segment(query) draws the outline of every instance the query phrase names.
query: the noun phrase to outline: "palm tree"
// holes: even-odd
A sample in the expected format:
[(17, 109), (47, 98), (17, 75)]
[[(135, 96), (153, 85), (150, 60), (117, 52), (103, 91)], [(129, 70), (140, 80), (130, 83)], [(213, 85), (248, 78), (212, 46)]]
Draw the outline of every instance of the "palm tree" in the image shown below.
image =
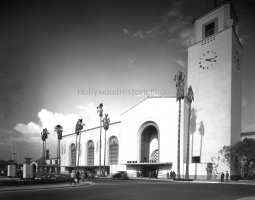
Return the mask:
[(99, 176), (101, 176), (101, 125), (102, 127), (101, 122), (102, 124), (103, 109), (102, 110), (103, 106), (103, 105), (101, 102), (100, 104), (97, 108), (97, 113), (99, 113), (100, 121), (100, 140), (99, 144), (100, 142), (99, 147), (100, 148), (99, 155)]
[(42, 172), (45, 173), (45, 164), (46, 160), (45, 162), (45, 156), (46, 144), (46, 140), (48, 137), (49, 132), (48, 131), (46, 127), (41, 134), (41, 138), (43, 142), (43, 161), (42, 168)]
[(194, 102), (194, 96), (193, 91), (191, 86), (189, 86), (188, 91), (186, 98), (187, 102), (188, 100), (189, 106), (189, 111), (188, 126), (187, 141), (187, 149), (186, 164), (186, 174), (185, 179), (188, 180), (189, 180), (189, 156), (190, 140), (190, 128), (191, 112), (191, 104), (193, 100)]
[(59, 174), (60, 160), (60, 141), (62, 138), (63, 127), (61, 125), (57, 125), (54, 127), (54, 131), (57, 132), (58, 137), (57, 150), (57, 174)]
[(105, 114), (105, 118), (103, 120), (103, 126), (105, 130), (105, 136), (104, 151), (104, 166), (103, 173), (105, 176), (105, 166), (106, 152), (106, 132), (109, 128), (110, 120), (108, 117), (108, 114)]
[(180, 128), (181, 110), (181, 100), (184, 99), (184, 84), (185, 74), (184, 76), (180, 70), (176, 76), (175, 74), (174, 81), (176, 81), (176, 101), (179, 101), (179, 110), (178, 127), (178, 141), (177, 164), (177, 178), (180, 179)]
[(81, 135), (80, 133), (83, 128), (83, 125), (86, 125), (82, 123), (83, 119), (78, 119), (77, 123), (76, 124), (75, 130), (76, 136), (76, 147), (75, 162), (75, 174), (76, 172), (76, 165), (77, 149), (77, 138), (79, 135), (79, 140), (78, 155), (78, 167), (79, 169), (79, 164), (80, 148), (80, 141)]

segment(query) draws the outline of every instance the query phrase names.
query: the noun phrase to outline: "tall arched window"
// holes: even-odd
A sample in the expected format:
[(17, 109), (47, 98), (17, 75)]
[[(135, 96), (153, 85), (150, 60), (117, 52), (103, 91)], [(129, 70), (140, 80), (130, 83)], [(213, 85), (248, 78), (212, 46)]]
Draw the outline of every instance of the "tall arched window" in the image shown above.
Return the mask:
[(93, 141), (89, 140), (91, 141), (88, 141), (87, 146), (87, 162), (89, 166), (94, 165), (94, 145)]
[(75, 144), (71, 144), (71, 166), (75, 166), (75, 162), (76, 158), (75, 160), (76, 156), (76, 149)]
[(113, 136), (115, 137), (110, 138), (109, 145), (109, 164), (112, 165), (118, 164), (118, 158), (119, 150), (119, 146), (117, 137)]

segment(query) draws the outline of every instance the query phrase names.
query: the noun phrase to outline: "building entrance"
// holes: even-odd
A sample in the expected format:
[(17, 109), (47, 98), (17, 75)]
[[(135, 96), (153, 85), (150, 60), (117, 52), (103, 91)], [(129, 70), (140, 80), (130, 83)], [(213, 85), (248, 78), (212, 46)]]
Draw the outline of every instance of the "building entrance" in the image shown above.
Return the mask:
[(141, 172), (140, 176), (143, 177), (157, 178), (158, 174), (158, 167), (154, 166), (144, 166), (142, 167), (141, 168)]
[[(156, 124), (152, 122), (148, 122), (141, 126), (141, 128), (140, 143), (140, 163), (158, 163), (159, 161), (159, 152), (158, 154), (159, 148), (159, 142), (158, 137), (159, 139), (158, 129)], [(147, 168), (143, 170), (147, 171)]]

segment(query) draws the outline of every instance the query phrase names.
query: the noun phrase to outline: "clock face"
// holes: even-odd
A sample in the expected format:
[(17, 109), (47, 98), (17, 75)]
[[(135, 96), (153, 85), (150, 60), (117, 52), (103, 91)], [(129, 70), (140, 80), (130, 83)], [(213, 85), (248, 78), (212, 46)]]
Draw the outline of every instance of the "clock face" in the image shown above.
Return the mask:
[(199, 61), (199, 65), (200, 69), (208, 69), (213, 67), (217, 61), (217, 57), (218, 57), (216, 52), (213, 50), (208, 50), (204, 52), (200, 57)]
[(234, 63), (238, 71), (240, 69), (241, 65), (240, 59), (238, 51), (235, 51), (234, 59)]

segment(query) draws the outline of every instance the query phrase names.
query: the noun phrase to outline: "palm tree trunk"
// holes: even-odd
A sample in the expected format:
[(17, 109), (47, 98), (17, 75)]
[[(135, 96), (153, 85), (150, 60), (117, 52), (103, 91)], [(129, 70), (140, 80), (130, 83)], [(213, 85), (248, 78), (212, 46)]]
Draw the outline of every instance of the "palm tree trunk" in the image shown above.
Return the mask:
[(75, 171), (75, 175), (76, 173), (76, 166), (77, 152), (77, 133), (76, 136), (76, 146), (75, 159), (75, 167), (74, 165)]
[(43, 159), (42, 168), (42, 172), (45, 173), (45, 148), (46, 144), (45, 146), (45, 141), (43, 141)]
[(78, 167), (78, 171), (79, 169), (79, 164), (80, 150), (80, 145), (81, 135), (81, 131), (79, 131), (79, 142), (78, 155), (78, 165), (77, 163)]
[(178, 126), (178, 148), (177, 163), (177, 178), (180, 179), (180, 126), (181, 110), (181, 100), (179, 100), (179, 111)]
[(101, 116), (100, 118), (100, 140), (99, 144), (100, 142), (99, 147), (99, 176), (101, 176)]
[(59, 166), (58, 168), (59, 162), (59, 140), (58, 138), (57, 145), (57, 171), (56, 169), (58, 175), (59, 172)]
[(187, 141), (187, 149), (186, 164), (186, 175), (185, 179), (188, 180), (189, 180), (189, 156), (190, 140), (190, 125), (191, 109), (191, 102), (189, 105), (189, 111), (188, 126)]
[(104, 167), (103, 172), (104, 170), (104, 176), (105, 174), (105, 167), (106, 153), (106, 129), (105, 132), (105, 136), (104, 149)]

